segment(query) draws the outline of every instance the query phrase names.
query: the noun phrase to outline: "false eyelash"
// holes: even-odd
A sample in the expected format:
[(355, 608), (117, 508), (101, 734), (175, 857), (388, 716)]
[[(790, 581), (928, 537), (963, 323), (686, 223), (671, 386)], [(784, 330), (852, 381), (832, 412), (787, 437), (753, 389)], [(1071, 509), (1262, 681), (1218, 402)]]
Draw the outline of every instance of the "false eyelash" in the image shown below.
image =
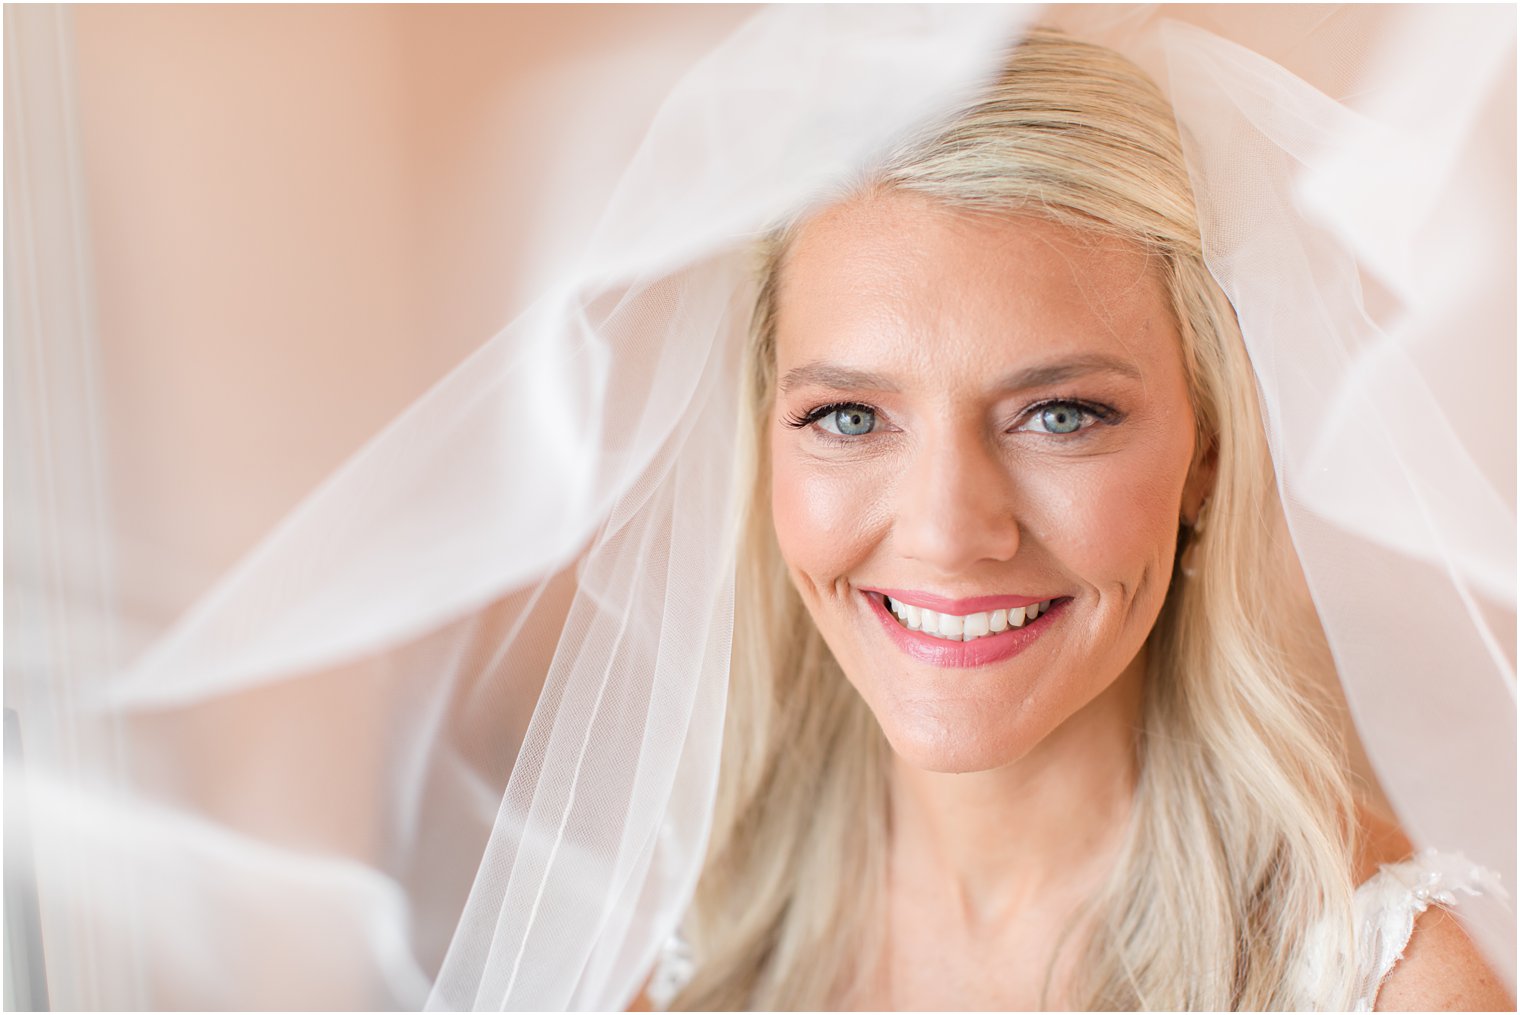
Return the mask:
[(789, 415), (782, 421), (788, 426), (795, 429), (801, 429), (808, 426), (827, 415), (834, 412), (849, 408), (858, 408), (865, 409), (875, 414), (876, 410), (872, 407), (864, 403), (843, 401), (819, 406), (801, 415)]
[(1093, 417), (1100, 422), (1109, 423), (1116, 421), (1121, 415), (1117, 410), (1105, 405), (1072, 398), (1054, 398), (1042, 401), (1027, 408), (1018, 416), (1021, 422), (1028, 419), (1037, 413), (1052, 406), (1067, 405), (1074, 406)]

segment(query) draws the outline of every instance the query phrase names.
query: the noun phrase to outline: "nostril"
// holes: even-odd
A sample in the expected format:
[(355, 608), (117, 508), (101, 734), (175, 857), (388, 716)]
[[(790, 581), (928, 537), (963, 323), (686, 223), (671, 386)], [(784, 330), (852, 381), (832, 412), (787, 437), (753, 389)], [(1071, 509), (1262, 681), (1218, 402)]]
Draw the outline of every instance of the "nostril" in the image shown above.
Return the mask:
[(1019, 525), (1013, 502), (1013, 482), (1005, 462), (977, 435), (962, 432), (923, 449), (901, 476), (900, 495), (893, 524), (900, 554), (948, 574), (960, 573), (981, 561), (1008, 561), (1017, 551), (1020, 540)]

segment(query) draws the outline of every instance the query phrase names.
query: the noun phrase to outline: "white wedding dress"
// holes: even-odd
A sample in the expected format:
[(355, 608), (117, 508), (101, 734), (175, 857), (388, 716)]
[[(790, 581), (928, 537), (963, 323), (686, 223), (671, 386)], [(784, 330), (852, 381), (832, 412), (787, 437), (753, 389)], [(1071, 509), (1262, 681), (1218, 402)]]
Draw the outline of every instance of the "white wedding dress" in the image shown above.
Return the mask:
[[(1350, 1011), (1372, 1011), (1382, 984), (1403, 955), (1412, 934), (1415, 920), (1433, 904), (1449, 908), (1457, 906), (1462, 897), (1486, 896), (1499, 899), (1508, 898), (1496, 874), (1456, 854), (1427, 849), (1404, 861), (1385, 865), (1357, 889), (1354, 900), (1358, 976), (1356, 996)], [(666, 941), (646, 992), (652, 1006), (665, 1011), (677, 993), (689, 982), (695, 970), (691, 947), (679, 932)], [(1321, 969), (1317, 967), (1303, 970), (1304, 995), (1311, 997)], [(1329, 999), (1314, 1008), (1332, 1009), (1339, 1007)], [(1329, 930), (1323, 926), (1310, 932), (1323, 934)]]

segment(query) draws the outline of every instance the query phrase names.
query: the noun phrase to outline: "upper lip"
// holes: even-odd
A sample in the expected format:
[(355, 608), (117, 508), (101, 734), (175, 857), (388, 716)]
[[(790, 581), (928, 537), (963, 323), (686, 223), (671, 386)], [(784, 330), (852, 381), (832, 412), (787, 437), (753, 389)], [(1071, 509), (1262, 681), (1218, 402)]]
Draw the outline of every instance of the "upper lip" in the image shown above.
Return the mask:
[(895, 601), (947, 614), (962, 615), (1021, 607), (1060, 597), (1052, 596), (991, 595), (960, 598), (954, 598), (916, 590), (861, 587), (861, 591), (885, 595)]

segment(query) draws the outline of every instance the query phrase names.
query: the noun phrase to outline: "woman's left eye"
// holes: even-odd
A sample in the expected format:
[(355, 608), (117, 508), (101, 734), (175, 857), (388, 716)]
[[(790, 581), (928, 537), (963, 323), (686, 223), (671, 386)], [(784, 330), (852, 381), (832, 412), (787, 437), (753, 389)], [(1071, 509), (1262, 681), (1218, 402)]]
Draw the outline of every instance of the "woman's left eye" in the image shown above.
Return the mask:
[(1077, 432), (1100, 420), (1101, 416), (1096, 412), (1078, 403), (1070, 402), (1050, 402), (1034, 409), (1027, 423), (1016, 429), (1058, 435), (1069, 435)]

